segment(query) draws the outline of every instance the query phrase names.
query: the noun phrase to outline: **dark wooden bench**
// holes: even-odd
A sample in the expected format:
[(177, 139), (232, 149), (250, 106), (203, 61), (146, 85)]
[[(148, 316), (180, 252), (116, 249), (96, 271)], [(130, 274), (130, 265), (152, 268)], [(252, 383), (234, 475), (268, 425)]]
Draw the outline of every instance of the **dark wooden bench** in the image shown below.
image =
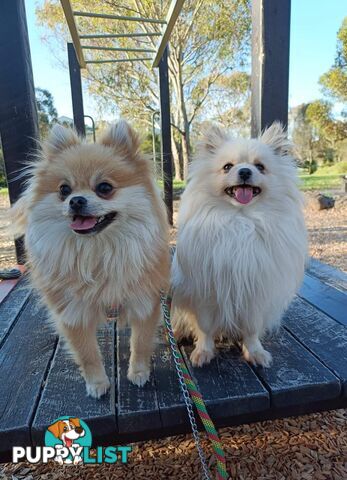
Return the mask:
[[(120, 329), (112, 322), (100, 331), (99, 338), (109, 375), (113, 380), (111, 392), (99, 401), (86, 397), (84, 383), (72, 361), (67, 358), (59, 341), (46, 322), (46, 312), (22, 280), (1, 302), (0, 310), (0, 461), (9, 460), (13, 445), (42, 445), (46, 428), (57, 417), (67, 415), (79, 417), (88, 422), (96, 445), (116, 444), (161, 437), (191, 431), (169, 348), (162, 332), (153, 355), (153, 372), (149, 383), (141, 390), (128, 382), (126, 374), (129, 351), (129, 331)], [(299, 295), (287, 311), (279, 335), (265, 342), (275, 361), (270, 369), (253, 368), (242, 360), (237, 350), (221, 345), (218, 357), (208, 366), (201, 369), (192, 368), (189, 361), (190, 345), (181, 347), (186, 363), (197, 382), (217, 426), (235, 425), (268, 419), (338, 408), (347, 407), (347, 275), (312, 259)]]

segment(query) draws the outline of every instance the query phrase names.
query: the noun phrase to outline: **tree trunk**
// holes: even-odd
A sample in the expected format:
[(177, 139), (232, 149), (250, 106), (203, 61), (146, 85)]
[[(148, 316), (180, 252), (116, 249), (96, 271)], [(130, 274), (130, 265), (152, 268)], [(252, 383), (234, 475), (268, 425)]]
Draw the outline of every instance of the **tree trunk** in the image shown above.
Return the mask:
[(171, 136), (172, 152), (173, 157), (175, 172), (175, 180), (179, 180), (179, 181), (183, 180), (182, 171), (181, 173), (180, 157), (176, 142), (173, 135)]

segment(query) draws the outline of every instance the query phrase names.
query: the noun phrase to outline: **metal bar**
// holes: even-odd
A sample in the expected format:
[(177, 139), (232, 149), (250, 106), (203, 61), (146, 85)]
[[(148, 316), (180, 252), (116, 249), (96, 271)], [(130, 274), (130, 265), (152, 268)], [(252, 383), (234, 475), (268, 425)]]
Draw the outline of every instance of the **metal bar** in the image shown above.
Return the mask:
[(168, 45), (165, 48), (159, 64), (160, 103), (161, 121), (162, 152), (163, 172), (164, 196), (164, 200), (167, 207), (169, 223), (173, 225), (173, 190), (172, 167), (171, 133), (170, 99), (168, 61)]
[(67, 43), (68, 51), (68, 58), (70, 78), (71, 91), (73, 111), (74, 123), (75, 128), (79, 135), (85, 137), (84, 109), (83, 108), (83, 98), (80, 67), (77, 57), (76, 52), (72, 43)]
[(146, 37), (161, 36), (161, 32), (153, 32), (149, 33), (140, 33), (120, 34), (90, 34), (80, 35), (80, 39), (102, 38), (123, 38), (142, 37)]
[(132, 21), (136, 22), (147, 23), (164, 24), (167, 22), (164, 20), (142, 17), (126, 16), (107, 14), (97, 13), (85, 12), (75, 11), (72, 13), (76, 16), (88, 17), (95, 18), (99, 18), (117, 20)]
[[(11, 205), (17, 200), (25, 188), (25, 182), (28, 178), (25, 174), (25, 168), (31, 153), (37, 150), (37, 141), (39, 137), (38, 121), (30, 49), (24, 0), (3, 0), (0, 4), (1, 27), (0, 32), (0, 57), (3, 63), (0, 69), (0, 134)], [(20, 265), (24, 262), (24, 244), (22, 240), (17, 240), (15, 244), (17, 260)]]
[(289, 65), (290, 27), (290, 20), (291, 0), (282, 0), (279, 9), (278, 0), (253, 0), (252, 5), (252, 119), (251, 124), (253, 137), (257, 137), (264, 129), (276, 120), (281, 121), (286, 127), (288, 123), (288, 99)]
[(96, 50), (114, 51), (127, 52), (141, 52), (152, 53), (156, 51), (152, 49), (140, 48), (129, 48), (115, 47), (111, 47), (91, 46), (87, 46), (83, 45), (81, 49)]
[(168, 12), (166, 19), (166, 26), (162, 34), (162, 35), (152, 67), (158, 67), (162, 56), (167, 44), (169, 40), (177, 19), (180, 13), (184, 3), (184, 0), (172, 0)]
[(74, 17), (70, 0), (60, 0), (65, 16), (69, 29), (70, 33), (76, 52), (79, 64), (81, 68), (85, 68), (86, 66), (81, 46), (78, 32)]
[(98, 60), (94, 60), (86, 61), (86, 64), (93, 64), (112, 63), (132, 62), (138, 61), (142, 61), (151, 60), (153, 59), (150, 57), (146, 58), (139, 58), (119, 59), (112, 59)]
[(92, 123), (93, 137), (93, 141), (95, 144), (96, 140), (96, 134), (95, 130), (96, 130), (95, 126), (95, 122), (92, 116), (88, 115), (84, 115), (84, 118), (88, 118), (90, 119)]

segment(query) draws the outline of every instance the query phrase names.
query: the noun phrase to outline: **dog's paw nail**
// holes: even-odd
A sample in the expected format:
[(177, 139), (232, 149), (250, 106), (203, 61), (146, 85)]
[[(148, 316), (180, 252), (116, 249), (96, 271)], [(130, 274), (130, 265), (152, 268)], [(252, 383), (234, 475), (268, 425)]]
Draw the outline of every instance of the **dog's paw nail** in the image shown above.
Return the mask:
[(214, 357), (215, 356), (214, 351), (208, 350), (198, 350), (196, 347), (191, 354), (190, 357), (191, 362), (194, 367), (201, 367), (206, 364), (210, 363), (210, 362)]
[(99, 380), (87, 381), (86, 384), (87, 395), (97, 399), (101, 398), (102, 396), (106, 394), (110, 387), (110, 383), (108, 378), (106, 377), (103, 378)]
[(150, 370), (148, 369), (141, 369), (143, 370), (129, 368), (127, 377), (129, 381), (138, 386), (138, 387), (142, 387), (149, 380), (150, 376)]

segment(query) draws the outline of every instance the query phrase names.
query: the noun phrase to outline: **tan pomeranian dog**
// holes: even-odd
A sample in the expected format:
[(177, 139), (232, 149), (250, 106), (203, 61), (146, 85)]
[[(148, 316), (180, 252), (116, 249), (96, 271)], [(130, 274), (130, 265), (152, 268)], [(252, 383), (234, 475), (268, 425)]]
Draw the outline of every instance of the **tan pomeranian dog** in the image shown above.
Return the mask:
[(176, 334), (180, 337), (192, 334), (197, 342), (190, 358), (194, 366), (201, 366), (209, 362), (215, 355), (215, 338), (224, 335), (241, 342), (244, 357), (250, 362), (267, 368), (271, 362), (271, 354), (264, 349), (261, 341), (266, 333), (279, 325), (282, 315), (302, 283), (307, 252), (307, 236), (302, 209), (302, 197), (298, 188), (295, 162), (290, 154), (291, 145), (281, 125), (275, 122), (257, 139), (235, 139), (226, 131), (216, 126), (207, 132), (201, 143), (191, 167), (189, 182), (181, 200), (178, 223), (178, 237), (176, 253), (173, 260), (172, 275), (174, 319)]
[(150, 164), (139, 151), (139, 138), (125, 121), (121, 121), (109, 129), (97, 144), (88, 144), (79, 138), (73, 130), (56, 125), (42, 148), (42, 154), (31, 168), (31, 176), (26, 190), (14, 207), (18, 235), (24, 233), (30, 277), (47, 306), (58, 331), (64, 338), (85, 380), (88, 395), (98, 398), (108, 391), (110, 384), (105, 371), (96, 337), (97, 326), (106, 319), (107, 310), (112, 306), (121, 307), (121, 316), (131, 325), (130, 356), (128, 379), (140, 387), (150, 378), (150, 361), (156, 329), (160, 316), (160, 290), (167, 288), (169, 272), (168, 227), (166, 211), (152, 176)]

